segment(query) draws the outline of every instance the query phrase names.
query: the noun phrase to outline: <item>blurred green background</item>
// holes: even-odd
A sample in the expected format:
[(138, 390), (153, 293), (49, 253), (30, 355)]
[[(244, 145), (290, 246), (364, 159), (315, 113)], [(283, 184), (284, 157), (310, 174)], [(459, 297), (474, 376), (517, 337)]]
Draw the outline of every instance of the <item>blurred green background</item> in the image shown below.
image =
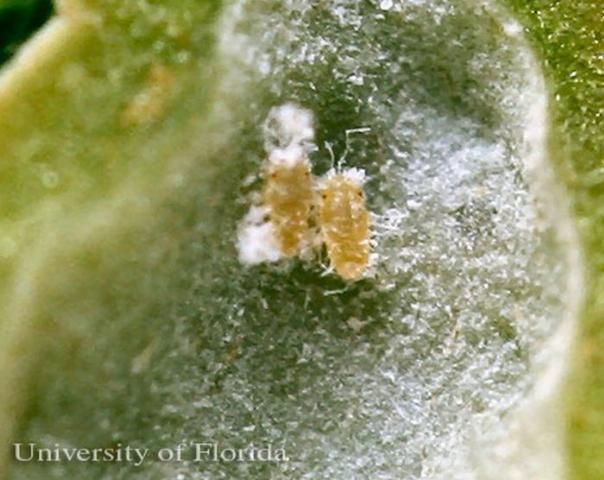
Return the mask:
[(575, 478), (584, 479), (604, 478), (604, 225), (604, 8), (600, 1), (572, 1), (507, 0), (510, 5), (527, 27), (529, 36), (542, 59), (550, 84), (554, 118), (552, 142), (552, 151), (560, 176), (571, 193), (571, 198), (585, 252), (585, 260), (588, 279), (588, 293), (571, 381), (567, 389), (569, 414), (568, 421), (570, 458)]
[(13, 55), (18, 47), (22, 43), (34, 32), (46, 22), (52, 13), (53, 9), (52, 2), (43, 0), (2, 0), (0, 3), (0, 63), (3, 63)]

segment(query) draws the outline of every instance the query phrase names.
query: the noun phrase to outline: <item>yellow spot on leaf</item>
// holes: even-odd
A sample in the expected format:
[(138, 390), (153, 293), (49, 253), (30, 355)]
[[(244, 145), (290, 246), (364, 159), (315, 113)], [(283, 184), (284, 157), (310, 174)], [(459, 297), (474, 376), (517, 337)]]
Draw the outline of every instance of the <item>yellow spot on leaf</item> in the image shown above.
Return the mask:
[(124, 127), (154, 122), (161, 118), (164, 114), (167, 108), (172, 93), (174, 81), (173, 75), (168, 68), (160, 64), (155, 64), (151, 66), (148, 74), (145, 87), (128, 103), (122, 112), (121, 117), (121, 123)]

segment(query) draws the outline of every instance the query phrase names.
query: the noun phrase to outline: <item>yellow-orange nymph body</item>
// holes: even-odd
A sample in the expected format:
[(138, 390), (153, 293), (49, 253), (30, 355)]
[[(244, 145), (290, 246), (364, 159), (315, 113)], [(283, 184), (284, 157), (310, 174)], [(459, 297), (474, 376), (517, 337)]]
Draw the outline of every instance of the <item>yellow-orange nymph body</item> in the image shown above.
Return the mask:
[(370, 255), (370, 217), (366, 206), (362, 183), (361, 170), (350, 169), (341, 173), (332, 174), (327, 176), (320, 189), (321, 199), (318, 219), (323, 240), (326, 246), (330, 264), (339, 276), (346, 280), (354, 281), (361, 278), (369, 265)]
[[(300, 254), (312, 242), (310, 224), (314, 200), (313, 181), (309, 162), (305, 154), (300, 149), (292, 158), (288, 158), (284, 161), (269, 159), (266, 170), (266, 181), (263, 194), (263, 201), (268, 210), (269, 217), (273, 227), (278, 245), (284, 257), (292, 257)], [(291, 150), (286, 154), (291, 157)]]

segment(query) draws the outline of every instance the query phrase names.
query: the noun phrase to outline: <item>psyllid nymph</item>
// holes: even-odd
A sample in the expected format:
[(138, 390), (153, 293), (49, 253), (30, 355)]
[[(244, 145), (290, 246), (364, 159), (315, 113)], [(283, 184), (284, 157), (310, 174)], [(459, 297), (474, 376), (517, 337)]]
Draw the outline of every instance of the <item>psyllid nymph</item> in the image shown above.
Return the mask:
[[(309, 154), (315, 147), (312, 141), (314, 137), (313, 115), (310, 111), (290, 103), (271, 109), (264, 124), (265, 147), (267, 155), (262, 168), (263, 186), (259, 203), (254, 204), (240, 225), (237, 245), (241, 264), (252, 265), (296, 257), (306, 261), (314, 257), (313, 252), (325, 245), (331, 269), (344, 280), (355, 281), (362, 278), (369, 266), (371, 257), (370, 214), (367, 209), (363, 187), (366, 172), (357, 168), (334, 168), (320, 178), (313, 176)], [(346, 149), (340, 161), (344, 161), (348, 150), (349, 134), (368, 132), (368, 128), (346, 130)], [(326, 143), (334, 164), (335, 160), (330, 144)]]
[(299, 255), (311, 242), (311, 236), (310, 223), (314, 200), (313, 180), (310, 163), (303, 148), (298, 146), (290, 146), (285, 149), (277, 149), (271, 152), (265, 170), (265, 182), (263, 194), (263, 202), (268, 211), (269, 221), (272, 223), (278, 245), (284, 257), (291, 257)]
[(325, 243), (331, 266), (342, 279), (354, 281), (361, 278), (369, 265), (370, 257), (370, 216), (367, 209), (363, 187), (365, 176), (364, 171), (356, 168), (349, 168), (340, 172), (333, 170), (327, 173), (319, 186), (320, 200), (318, 221), (323, 242)]

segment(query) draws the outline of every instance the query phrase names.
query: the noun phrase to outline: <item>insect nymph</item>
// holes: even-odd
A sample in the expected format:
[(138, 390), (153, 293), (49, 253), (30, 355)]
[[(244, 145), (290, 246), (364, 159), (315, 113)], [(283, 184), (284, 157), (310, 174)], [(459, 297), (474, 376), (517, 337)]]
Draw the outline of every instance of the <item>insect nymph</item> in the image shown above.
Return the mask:
[(263, 201), (268, 210), (268, 214), (273, 227), (278, 245), (284, 257), (292, 257), (300, 254), (311, 242), (309, 226), (314, 200), (313, 180), (310, 163), (303, 148), (296, 146), (290, 146), (287, 148), (274, 150), (269, 157), (265, 171), (266, 180), (263, 193)]
[[(315, 178), (312, 173), (309, 154), (315, 147), (312, 141), (314, 136), (313, 117), (311, 112), (294, 104), (289, 103), (272, 108), (264, 124), (265, 149), (268, 155), (263, 167), (264, 184), (261, 196), (261, 203), (253, 206), (240, 224), (237, 246), (241, 263), (251, 265), (267, 262), (276, 262), (284, 258), (298, 257), (304, 260), (313, 259), (313, 248), (325, 244), (330, 266), (342, 279), (353, 282), (362, 278), (369, 266), (371, 256), (370, 233), (370, 214), (367, 209), (363, 189), (365, 172), (359, 168), (333, 169), (321, 178)], [(346, 149), (340, 161), (344, 161), (348, 150), (349, 134), (367, 132), (368, 128), (346, 130)], [(335, 160), (330, 144), (326, 144), (334, 164)]]
[(310, 162), (308, 156), (313, 147), (312, 140), (314, 135), (313, 116), (311, 112), (290, 102), (271, 109), (263, 126), (265, 145), (267, 156), (262, 168), (262, 176), (264, 180), (260, 204), (252, 207), (240, 225), (237, 244), (240, 262), (251, 265), (304, 255), (313, 243), (313, 233), (310, 226), (315, 194)]
[(365, 196), (363, 191), (364, 171), (359, 169), (351, 168), (339, 172), (332, 170), (326, 176), (320, 188), (320, 203), (318, 219), (323, 239), (331, 265), (339, 276), (346, 280), (354, 281), (361, 278), (369, 265), (370, 257), (370, 216), (366, 207)]

